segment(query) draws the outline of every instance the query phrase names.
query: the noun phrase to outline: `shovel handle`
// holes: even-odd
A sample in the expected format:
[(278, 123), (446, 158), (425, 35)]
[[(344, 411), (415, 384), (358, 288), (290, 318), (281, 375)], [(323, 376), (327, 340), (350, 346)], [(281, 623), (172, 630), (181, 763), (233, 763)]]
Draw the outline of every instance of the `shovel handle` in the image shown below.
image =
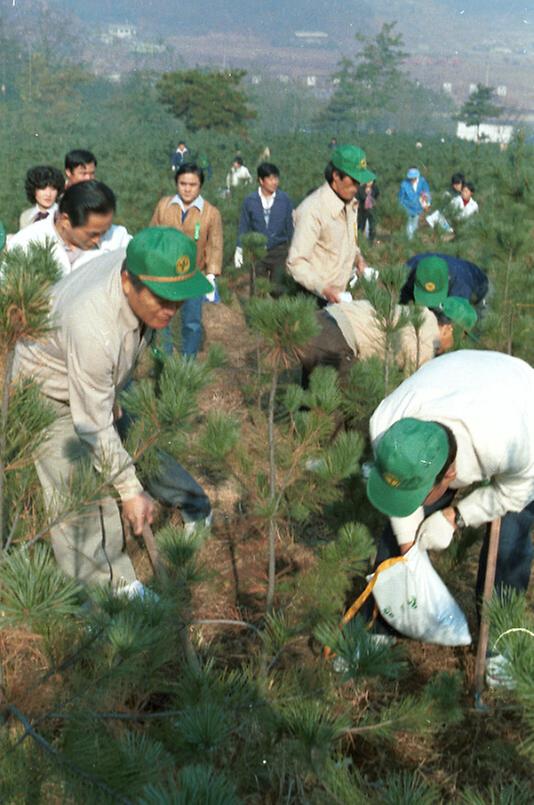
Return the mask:
[(475, 668), (475, 702), (480, 702), (484, 686), (484, 673), (489, 634), (489, 620), (488, 605), (492, 595), (495, 579), (497, 557), (499, 545), (501, 521), (500, 517), (494, 519), (491, 524), (482, 603), (480, 626)]

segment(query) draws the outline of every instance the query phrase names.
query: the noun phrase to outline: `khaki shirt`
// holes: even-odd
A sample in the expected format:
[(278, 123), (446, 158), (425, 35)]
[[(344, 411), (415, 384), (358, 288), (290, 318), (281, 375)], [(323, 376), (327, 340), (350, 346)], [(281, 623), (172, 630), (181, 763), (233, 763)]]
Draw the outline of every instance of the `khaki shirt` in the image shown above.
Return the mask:
[(179, 204), (174, 201), (175, 196), (166, 196), (159, 201), (152, 216), (149, 226), (164, 226), (176, 228), (195, 240), (195, 231), (198, 224), (197, 259), (197, 266), (206, 274), (220, 275), (222, 271), (223, 255), (223, 229), (221, 216), (218, 209), (204, 199), (202, 213), (195, 205), (189, 208), (184, 221), (182, 223), (182, 210)]
[(15, 356), (15, 373), (38, 381), (45, 396), (69, 404), (75, 432), (91, 449), (96, 470), (106, 470), (123, 501), (142, 492), (142, 486), (137, 478), (132, 460), (124, 448), (114, 425), (113, 407), (117, 393), (125, 383), (140, 354), (151, 340), (153, 331), (147, 327), (141, 339), (141, 323), (131, 309), (122, 290), (120, 272), (126, 251), (121, 249), (97, 258), (61, 280), (52, 288), (50, 319), (56, 325), (43, 342), (21, 341), (17, 344)]
[(341, 292), (345, 290), (353, 271), (354, 264), (360, 253), (357, 243), (357, 209), (354, 203), (345, 204), (334, 192), (326, 181), (320, 188), (308, 196), (299, 206), (294, 213), (295, 229), (288, 255), (287, 270), (297, 283), (318, 296), (322, 296), (323, 289), (328, 286), (333, 286)]
[[(366, 300), (357, 300), (347, 303), (338, 303), (327, 306), (326, 310), (336, 321), (348, 345), (359, 358), (364, 359), (375, 356), (385, 359), (385, 336), (375, 311), (370, 302)], [(418, 337), (413, 325), (409, 324), (393, 333), (392, 348), (396, 363), (406, 375), (410, 375), (420, 366), (434, 357), (439, 346), (439, 329), (436, 317), (428, 308), (422, 308), (424, 318)], [(408, 308), (397, 305), (395, 321), (398, 321), (403, 312), (407, 312)]]

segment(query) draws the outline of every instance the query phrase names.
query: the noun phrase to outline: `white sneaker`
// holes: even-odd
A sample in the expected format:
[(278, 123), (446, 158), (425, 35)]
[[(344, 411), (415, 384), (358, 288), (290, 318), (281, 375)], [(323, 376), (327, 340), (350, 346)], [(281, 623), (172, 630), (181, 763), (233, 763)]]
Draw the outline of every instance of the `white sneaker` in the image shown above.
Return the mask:
[(197, 531), (200, 527), (202, 529), (211, 527), (213, 517), (212, 512), (205, 518), (199, 520), (195, 520), (187, 522), (184, 522), (183, 529), (184, 534), (188, 537), (193, 536)]
[(485, 677), (486, 685), (490, 688), (501, 688), (511, 690), (515, 688), (516, 684), (511, 674), (510, 660), (502, 654), (497, 655), (486, 658), (485, 671)]
[(115, 593), (118, 596), (125, 596), (131, 600), (138, 598), (142, 600), (148, 600), (154, 602), (159, 600), (159, 596), (140, 582), (138, 579), (128, 584), (121, 585), (116, 588)]
[(304, 466), (305, 470), (309, 472), (314, 472), (319, 471), (324, 469), (326, 465), (324, 458), (310, 458), (305, 461)]
[[(393, 646), (396, 642), (396, 638), (392, 636), (383, 634), (371, 634), (370, 637), (372, 643), (377, 647), (388, 646)], [(336, 673), (344, 673), (348, 671), (349, 666), (346, 660), (342, 657), (336, 656), (333, 662), (333, 668)], [(357, 662), (359, 658), (359, 653), (356, 652), (354, 659)]]

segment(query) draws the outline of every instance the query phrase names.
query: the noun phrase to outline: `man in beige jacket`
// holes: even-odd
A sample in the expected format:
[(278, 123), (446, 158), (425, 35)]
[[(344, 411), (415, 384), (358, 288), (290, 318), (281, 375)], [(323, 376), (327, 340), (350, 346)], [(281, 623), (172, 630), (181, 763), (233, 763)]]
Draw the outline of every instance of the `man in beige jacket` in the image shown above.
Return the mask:
[[(168, 325), (183, 301), (209, 293), (210, 283), (196, 268), (196, 250), (193, 241), (174, 229), (154, 228), (140, 231), (124, 249), (105, 254), (62, 279), (51, 290), (50, 321), (54, 324), (46, 338), (40, 341), (22, 340), (18, 342), (15, 355), (16, 376), (34, 379), (56, 416), (35, 462), (53, 524), (50, 529), (53, 550), (59, 565), (68, 576), (87, 584), (110, 584), (131, 594), (142, 594), (132, 564), (123, 549), (123, 535), (120, 514), (115, 500), (104, 492), (102, 498), (69, 515), (69, 489), (74, 471), (88, 459), (104, 481), (111, 483), (121, 499), (122, 513), (136, 534), (141, 534), (144, 524), (153, 522), (154, 500), (139, 481), (132, 459), (122, 445), (114, 420), (114, 408), (117, 395), (124, 387), (139, 356), (150, 345), (154, 332)], [(198, 520), (210, 514), (208, 503), (196, 516)]]
[[(303, 385), (307, 385), (309, 375), (318, 365), (331, 365), (339, 371), (341, 379), (345, 379), (352, 364), (358, 359), (365, 359), (375, 356), (385, 359), (386, 341), (384, 324), (368, 300), (355, 300), (331, 305), (315, 314), (321, 331), (302, 349)], [(391, 349), (397, 365), (407, 377), (432, 358), (451, 349), (454, 344), (454, 325), (466, 331), (472, 330), (477, 320), (476, 311), (467, 300), (459, 297), (448, 297), (439, 309), (420, 308), (423, 322), (417, 331), (410, 321), (392, 333)], [(397, 305), (395, 317), (396, 322), (409, 314), (409, 307)]]
[(341, 295), (346, 289), (349, 281), (355, 272), (361, 273), (367, 265), (358, 247), (357, 210), (355, 198), (359, 185), (375, 179), (375, 174), (368, 170), (364, 150), (352, 145), (343, 145), (335, 149), (325, 170), (325, 183), (302, 202), (295, 212), (295, 229), (290, 248), (287, 263), (287, 270), (302, 290), (315, 295), (320, 306), (341, 301)]
[[(177, 193), (173, 196), (166, 196), (159, 201), (155, 209), (150, 222), (151, 227), (163, 226), (176, 228), (193, 239), (197, 245), (197, 265), (215, 289), (215, 277), (221, 274), (223, 255), (223, 232), (221, 216), (218, 210), (201, 196), (201, 191), (204, 180), (204, 173), (201, 167), (193, 163), (184, 163), (178, 169), (175, 176)], [(196, 356), (201, 344), (202, 334), (202, 313), (203, 297), (189, 300), (181, 308), (182, 355), (192, 357)], [(163, 345), (166, 352), (171, 353), (173, 348), (172, 339), (169, 331), (165, 331)]]

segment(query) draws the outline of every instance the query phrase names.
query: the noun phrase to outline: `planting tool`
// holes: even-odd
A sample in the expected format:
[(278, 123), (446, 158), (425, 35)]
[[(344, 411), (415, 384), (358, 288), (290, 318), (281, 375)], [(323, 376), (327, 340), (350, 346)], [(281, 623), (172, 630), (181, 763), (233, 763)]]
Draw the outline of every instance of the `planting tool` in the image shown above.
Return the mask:
[(484, 675), (489, 633), (489, 622), (488, 605), (493, 592), (500, 535), (501, 517), (494, 519), (491, 524), (482, 602), (480, 625), (475, 668), (475, 708), (482, 711), (487, 709), (481, 700), (484, 687)]

